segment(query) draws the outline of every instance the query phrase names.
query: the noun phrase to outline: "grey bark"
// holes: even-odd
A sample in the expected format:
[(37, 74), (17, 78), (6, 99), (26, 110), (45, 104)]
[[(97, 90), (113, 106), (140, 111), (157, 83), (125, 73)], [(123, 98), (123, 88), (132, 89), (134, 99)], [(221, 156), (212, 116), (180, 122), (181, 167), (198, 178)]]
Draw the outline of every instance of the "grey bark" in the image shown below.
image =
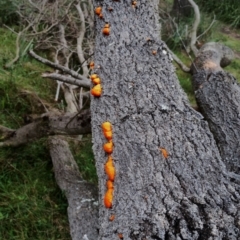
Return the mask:
[(205, 118), (208, 122), (215, 139), (222, 158), (226, 165), (229, 171), (240, 174), (240, 87), (233, 76), (223, 70), (222, 68), (228, 65), (234, 57), (233, 51), (227, 47), (217, 43), (208, 43), (203, 46), (194, 62), (193, 73), (193, 83), (195, 92), (195, 96), (200, 109)]
[[(113, 1), (107, 0), (99, 1), (94, 1), (95, 7), (101, 5), (105, 22), (100, 19), (96, 20), (96, 38), (95, 63), (99, 68), (94, 70), (101, 78), (103, 92), (100, 98), (92, 98), (91, 104), (93, 145), (99, 182), (99, 240), (116, 240), (122, 235), (124, 240), (145, 239), (187, 239), (239, 239), (240, 220), (239, 187), (237, 183), (230, 182), (226, 168), (222, 161), (215, 141), (207, 123), (202, 116), (191, 108), (185, 95), (179, 85), (169, 55), (163, 42), (159, 39), (153, 2), (146, 0), (138, 1), (137, 7), (133, 8), (130, 1)], [(104, 165), (107, 160), (107, 156), (102, 147), (106, 141), (101, 130), (101, 124), (106, 121), (110, 121), (113, 126), (113, 141), (114, 147), (112, 155), (116, 172), (114, 184), (114, 192), (113, 205), (111, 209), (105, 208), (103, 201), (106, 190), (106, 183), (107, 177), (104, 171)], [(104, 36), (101, 31), (106, 22), (110, 23), (111, 31), (109, 36)], [(167, 149), (169, 156), (165, 158), (162, 153), (161, 148)], [(109, 221), (110, 215), (115, 215), (114, 221)], [(114, 8), (108, 12), (108, 7)]]
[(77, 165), (74, 159), (70, 150), (67, 142), (58, 136), (54, 136), (49, 138), (49, 146), (56, 180), (61, 190), (65, 192), (68, 202), (68, 215), (72, 240), (78, 240), (97, 239), (98, 233), (98, 200), (97, 191), (96, 187), (92, 184), (86, 182), (82, 178)]
[(44, 114), (40, 117), (36, 119), (32, 122), (16, 130), (8, 129), (0, 126), (0, 147), (9, 146), (17, 146), (45, 137), (52, 135), (75, 135), (91, 133), (91, 118), (89, 110), (84, 110), (79, 113), (59, 115), (48, 113), (49, 114)]

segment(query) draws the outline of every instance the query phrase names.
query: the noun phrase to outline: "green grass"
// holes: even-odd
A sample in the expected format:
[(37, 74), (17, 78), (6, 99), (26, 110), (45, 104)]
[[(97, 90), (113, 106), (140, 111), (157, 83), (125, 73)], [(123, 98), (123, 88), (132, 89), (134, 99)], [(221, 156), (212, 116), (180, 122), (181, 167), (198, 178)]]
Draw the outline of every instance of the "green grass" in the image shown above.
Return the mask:
[(94, 157), (92, 149), (92, 139), (91, 135), (87, 135), (86, 137), (85, 135), (81, 141), (76, 141), (74, 144), (72, 141), (71, 148), (72, 152), (77, 163), (79, 167), (79, 169), (84, 179), (88, 179), (89, 182), (96, 183), (97, 185), (97, 175), (95, 165)]
[[(45, 139), (40, 140), (17, 148), (0, 148), (0, 240), (66, 240), (70, 239), (69, 228), (67, 216), (67, 201), (64, 195), (60, 190), (55, 181), (51, 159), (47, 148)], [(9, 69), (4, 69), (3, 66), (8, 62), (14, 58), (16, 35), (5, 29), (0, 28), (0, 125), (12, 128), (18, 128), (24, 125), (24, 115), (44, 113), (44, 108), (39, 100), (39, 96), (44, 101), (53, 106), (57, 107), (54, 101), (55, 84), (52, 80), (41, 79), (41, 73), (49, 69), (32, 59), (26, 55), (22, 55), (18, 62)], [(91, 147), (92, 146), (90, 136), (89, 136), (77, 145), (73, 147), (80, 170), (84, 178), (92, 182), (97, 182), (96, 172)], [(28, 43), (23, 41), (20, 45), (22, 54)]]
[(65, 240), (70, 239), (67, 216), (67, 202), (64, 196), (58, 188), (55, 182), (51, 161), (44, 139), (37, 142), (13, 149), (11, 148), (5, 148), (0, 150), (0, 240), (21, 240), (28, 239), (41, 240), (52, 239)]

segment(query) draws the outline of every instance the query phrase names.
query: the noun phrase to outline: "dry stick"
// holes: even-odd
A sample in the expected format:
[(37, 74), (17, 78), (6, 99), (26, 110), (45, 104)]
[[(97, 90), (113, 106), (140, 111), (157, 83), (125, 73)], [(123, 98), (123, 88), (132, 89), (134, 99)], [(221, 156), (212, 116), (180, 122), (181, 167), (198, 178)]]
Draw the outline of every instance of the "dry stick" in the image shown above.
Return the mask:
[(77, 3), (79, 4), (75, 5), (75, 6), (77, 10), (81, 21), (81, 25), (80, 32), (78, 33), (79, 35), (77, 39), (77, 50), (79, 61), (82, 63), (83, 75), (86, 76), (88, 75), (89, 70), (85, 61), (84, 55), (83, 52), (82, 45), (86, 29), (85, 26), (85, 20), (84, 15), (79, 2)]
[(186, 52), (191, 61), (192, 64), (196, 70), (198, 73), (198, 71), (192, 58), (190, 54), (188, 53), (186, 45), (184, 43), (184, 41), (183, 41), (181, 36), (178, 30), (178, 27), (174, 20), (170, 17), (171, 21), (172, 21), (174, 26), (175, 26), (177, 34)]
[(33, 50), (30, 50), (29, 53), (31, 56), (40, 62), (53, 68), (56, 69), (60, 70), (66, 73), (79, 80), (85, 80), (87, 83), (89, 80), (89, 79), (82, 75), (81, 75), (74, 71), (59, 64), (54, 63), (44, 58), (43, 58), (35, 53)]
[(198, 51), (198, 50), (195, 45), (195, 44), (197, 40), (197, 36), (196, 35), (197, 33), (197, 29), (199, 25), (200, 21), (200, 14), (198, 6), (193, 0), (188, 0), (192, 7), (193, 7), (195, 15), (195, 19), (192, 30), (191, 35), (190, 47), (193, 52), (196, 58)]
[(85, 80), (79, 80), (70, 76), (68, 76), (56, 73), (43, 73), (41, 76), (45, 78), (49, 78), (53, 80), (57, 80), (63, 82), (78, 86), (83, 87), (90, 89), (90, 81), (89, 79)]
[(209, 26), (203, 33), (199, 35), (196, 39), (197, 40), (209, 31), (213, 25), (216, 21), (216, 17), (214, 13), (214, 19), (213, 20)]
[(190, 72), (190, 68), (189, 68), (175, 55), (168, 47), (167, 45), (166, 47), (169, 53), (170, 52), (172, 56), (172, 57), (174, 60), (181, 68), (184, 72), (189, 73)]

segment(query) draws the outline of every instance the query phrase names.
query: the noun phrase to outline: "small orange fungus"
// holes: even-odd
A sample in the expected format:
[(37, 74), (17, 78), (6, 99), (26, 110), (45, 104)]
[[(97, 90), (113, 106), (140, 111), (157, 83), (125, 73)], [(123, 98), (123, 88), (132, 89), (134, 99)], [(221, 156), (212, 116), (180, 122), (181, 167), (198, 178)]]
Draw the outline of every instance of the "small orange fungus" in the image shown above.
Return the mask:
[(91, 94), (96, 97), (100, 97), (102, 92), (101, 85), (99, 84), (95, 85), (91, 90)]
[(106, 193), (105, 194), (104, 199), (104, 203), (106, 208), (111, 208), (112, 207), (113, 195), (113, 189), (108, 189)]
[(103, 19), (101, 18), (103, 18), (103, 14), (101, 12), (99, 15), (99, 18)]
[(108, 180), (106, 184), (107, 185), (107, 189), (113, 189), (114, 188), (113, 181), (109, 180)]
[(94, 62), (92, 62), (94, 61), (90, 62), (89, 66), (91, 70), (92, 69), (94, 68)]
[(95, 10), (95, 12), (98, 16), (99, 14), (100, 16), (102, 9), (101, 7), (97, 7)]
[(102, 129), (105, 137), (107, 138), (105, 139), (112, 140), (112, 126), (110, 122), (105, 122), (102, 124)]
[(160, 148), (161, 151), (163, 156), (165, 157), (163, 158), (167, 158), (169, 154), (167, 150), (164, 148)]
[(132, 6), (135, 7), (136, 7), (137, 3), (137, 1), (132, 1)]
[(115, 219), (115, 215), (111, 215), (109, 218), (109, 221), (113, 221)]
[(120, 239), (123, 239), (123, 234), (121, 233), (119, 233), (118, 236)]
[(110, 33), (110, 25), (109, 24), (105, 24), (104, 29), (103, 27), (102, 33), (105, 35), (109, 35)]
[(153, 55), (156, 55), (157, 53), (156, 49), (155, 51), (154, 49), (152, 52)]
[(113, 161), (112, 156), (109, 156), (107, 161), (105, 165), (105, 171), (107, 175), (109, 180), (113, 182), (115, 178), (115, 168), (113, 164)]
[(92, 82), (95, 84), (100, 84), (101, 82), (100, 78), (98, 77), (93, 79), (92, 78)]
[(113, 145), (112, 141), (108, 141), (110, 142), (105, 143), (103, 146), (105, 152), (109, 154), (111, 154), (113, 151)]
[(112, 131), (104, 131), (104, 134), (105, 138), (109, 140), (109, 141), (112, 140), (112, 134), (113, 136)]
[(102, 127), (103, 131), (111, 131), (112, 129), (112, 124), (109, 122), (104, 122), (103, 124), (102, 122)]
[(99, 77), (98, 76), (97, 74), (92, 74), (90, 77), (91, 81), (92, 80)]

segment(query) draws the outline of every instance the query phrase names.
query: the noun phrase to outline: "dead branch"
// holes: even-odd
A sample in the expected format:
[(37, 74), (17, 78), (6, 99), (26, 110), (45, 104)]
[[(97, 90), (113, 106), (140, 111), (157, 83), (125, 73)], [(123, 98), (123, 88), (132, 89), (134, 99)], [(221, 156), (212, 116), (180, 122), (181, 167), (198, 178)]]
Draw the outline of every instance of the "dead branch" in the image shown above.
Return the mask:
[(197, 39), (195, 40), (197, 40), (207, 33), (212, 27), (213, 25), (216, 21), (216, 16), (214, 13), (214, 17), (211, 23), (207, 29), (201, 34), (198, 36), (197, 35)]
[(77, 51), (80, 63), (82, 63), (83, 75), (86, 76), (88, 75), (89, 70), (86, 62), (84, 57), (83, 50), (82, 46), (85, 33), (85, 21), (84, 14), (81, 8), (80, 3), (79, 1), (77, 5), (75, 5), (79, 15), (81, 21), (81, 25), (80, 29), (78, 33), (77, 44)]
[(70, 76), (60, 74), (56, 73), (43, 73), (41, 76), (45, 78), (50, 78), (48, 79), (56, 80), (67, 83), (75, 85), (80, 87), (84, 87), (89, 89), (90, 87), (90, 80), (86, 79), (88, 80), (79, 80)]
[(24, 126), (16, 130), (5, 128), (4, 126), (0, 126), (0, 147), (12, 146), (14, 147), (28, 143), (40, 138), (52, 135), (72, 135), (87, 134), (91, 132), (91, 119), (89, 110), (83, 110), (78, 114), (71, 114), (57, 115), (55, 114), (51, 115), (52, 113), (45, 114), (40, 117), (36, 119), (31, 123)]
[(183, 71), (189, 73), (190, 72), (190, 68), (185, 65), (171, 50), (167, 47), (167, 49), (170, 53), (173, 59)]
[(82, 75), (81, 75), (74, 71), (59, 64), (54, 63), (38, 55), (32, 50), (31, 51), (30, 49), (29, 54), (38, 61), (42, 63), (55, 69), (61, 70), (62, 71), (67, 74), (71, 75), (71, 76), (80, 80), (85, 80), (86, 82), (90, 80), (89, 79)]
[(195, 19), (192, 29), (191, 36), (190, 34), (191, 39), (190, 43), (190, 47), (193, 52), (195, 56), (197, 56), (198, 50), (195, 45), (197, 40), (197, 31), (200, 21), (200, 12), (197, 4), (192, 0), (188, 0), (192, 7), (193, 7), (195, 15)]

